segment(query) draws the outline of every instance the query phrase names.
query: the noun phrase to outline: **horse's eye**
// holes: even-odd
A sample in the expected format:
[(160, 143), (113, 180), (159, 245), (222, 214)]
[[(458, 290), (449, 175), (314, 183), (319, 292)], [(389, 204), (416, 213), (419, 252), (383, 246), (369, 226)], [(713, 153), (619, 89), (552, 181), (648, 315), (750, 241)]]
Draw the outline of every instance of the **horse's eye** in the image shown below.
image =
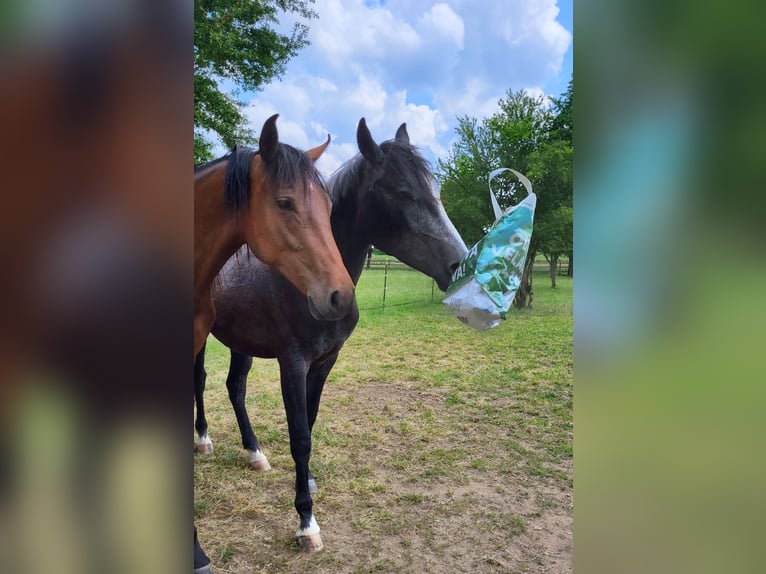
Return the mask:
[(284, 198), (277, 198), (276, 202), (279, 208), (284, 211), (297, 211), (295, 201), (291, 198), (286, 197)]

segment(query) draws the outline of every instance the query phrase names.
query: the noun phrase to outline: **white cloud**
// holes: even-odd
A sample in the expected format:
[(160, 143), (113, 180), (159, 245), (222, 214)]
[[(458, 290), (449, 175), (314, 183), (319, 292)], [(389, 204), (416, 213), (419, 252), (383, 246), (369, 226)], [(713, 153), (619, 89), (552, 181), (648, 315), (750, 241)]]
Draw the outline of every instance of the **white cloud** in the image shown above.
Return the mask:
[(325, 138), (328, 134), (332, 135), (331, 134), (330, 130), (321, 123), (315, 121), (311, 121), (310, 126), (311, 130), (316, 137)]
[[(320, 169), (326, 174), (357, 153), (355, 132), (358, 120), (364, 115), (377, 142), (392, 138), (399, 124), (406, 122), (412, 143), (422, 148), (425, 156), (432, 161), (445, 156), (453, 139), (457, 116), (485, 117), (497, 111), (497, 101), (509, 90), (527, 89), (533, 95), (544, 93), (543, 86), (553, 81), (564, 85), (572, 71), (562, 69), (564, 56), (571, 45), (572, 35), (557, 20), (559, 10), (556, 0), (484, 0), (479, 8), (470, 0), (441, 0), (436, 2), (401, 0), (369, 5), (361, 0), (317, 0), (314, 6), (320, 18), (309, 23), (311, 44), (288, 63), (286, 74), (253, 96), (246, 112), (256, 134), (267, 116), (280, 112), (279, 127), (281, 140), (304, 149), (319, 144), (330, 132), (334, 140), (320, 161)], [(281, 24), (289, 29), (290, 21), (286, 18)]]
[(345, 99), (350, 107), (366, 110), (367, 114), (376, 116), (383, 112), (386, 101), (387, 95), (379, 81), (363, 74), (359, 76), (357, 85), (351, 87)]
[(464, 24), (462, 18), (456, 14), (449, 5), (442, 3), (436, 3), (430, 9), (419, 18), (425, 30), (431, 30), (456, 44), (458, 48), (462, 49), (464, 40)]
[(359, 0), (316, 0), (315, 9), (320, 15), (320, 21), (312, 23), (311, 34), (312, 45), (327, 60), (327, 64), (336, 68), (341, 68), (360, 54), (365, 57), (384, 58), (390, 54), (416, 50), (420, 43), (420, 37), (410, 24), (403, 20), (396, 18), (386, 7), (368, 6)]
[(352, 157), (358, 152), (356, 144), (346, 143), (331, 143), (317, 162), (317, 168), (323, 176), (328, 177), (341, 166), (343, 162)]
[(486, 117), (491, 115), (497, 111), (498, 98), (503, 96), (504, 92), (498, 92), (486, 81), (479, 77), (472, 77), (465, 80), (461, 90), (445, 90), (436, 94), (436, 103), (446, 116), (452, 118), (457, 116)]

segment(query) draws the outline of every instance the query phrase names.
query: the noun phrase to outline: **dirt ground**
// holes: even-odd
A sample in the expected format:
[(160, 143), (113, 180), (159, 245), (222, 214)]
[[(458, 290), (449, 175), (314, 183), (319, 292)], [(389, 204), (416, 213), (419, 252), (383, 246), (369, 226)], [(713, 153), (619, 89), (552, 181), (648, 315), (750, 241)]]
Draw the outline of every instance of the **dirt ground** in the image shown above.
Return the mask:
[(299, 551), (293, 537), (298, 521), (293, 505), (294, 466), (289, 455), (286, 426), (278, 399), (258, 408), (258, 416), (249, 408), (258, 436), (274, 470), (258, 474), (247, 467), (225, 389), (209, 389), (207, 395), (215, 453), (195, 460), (196, 520), (202, 541), (219, 574), (270, 572), (362, 573), (367, 572), (413, 573), (496, 572), (563, 574), (572, 573), (572, 457), (531, 467), (524, 461), (538, 449), (533, 440), (514, 441), (514, 427), (501, 417), (489, 422), (474, 408), (450, 408), (443, 398), (447, 390), (424, 388), (414, 382), (371, 382), (357, 385), (337, 384), (326, 387), (315, 432), (312, 466), (320, 490), (314, 498), (314, 512), (322, 530), (325, 550), (309, 556)]

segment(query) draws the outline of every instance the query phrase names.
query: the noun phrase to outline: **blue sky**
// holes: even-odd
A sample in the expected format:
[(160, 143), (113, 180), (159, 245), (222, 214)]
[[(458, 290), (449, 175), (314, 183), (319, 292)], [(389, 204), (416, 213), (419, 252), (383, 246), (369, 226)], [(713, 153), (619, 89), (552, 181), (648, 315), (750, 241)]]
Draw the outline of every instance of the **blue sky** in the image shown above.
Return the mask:
[[(326, 176), (356, 153), (355, 130), (360, 117), (364, 116), (376, 141), (392, 138), (398, 126), (406, 121), (411, 140), (431, 163), (445, 157), (455, 138), (456, 116), (486, 117), (497, 111), (497, 102), (509, 89), (558, 96), (565, 90), (572, 72), (572, 0), (316, 0), (314, 7), (320, 17), (310, 22), (309, 45), (288, 63), (286, 73), (259, 92), (238, 95), (248, 103), (244, 112), (256, 133), (270, 114), (280, 113), (278, 124), (281, 140), (304, 149), (320, 144), (329, 132), (334, 140), (317, 165)], [(284, 19), (282, 26), (290, 26), (290, 19)]]

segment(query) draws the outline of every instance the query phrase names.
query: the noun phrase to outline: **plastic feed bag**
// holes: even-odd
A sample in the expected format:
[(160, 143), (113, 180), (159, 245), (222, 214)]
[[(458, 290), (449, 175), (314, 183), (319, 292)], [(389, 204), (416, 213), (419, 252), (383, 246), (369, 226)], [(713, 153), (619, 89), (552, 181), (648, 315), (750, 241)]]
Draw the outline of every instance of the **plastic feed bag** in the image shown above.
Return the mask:
[[(532, 232), (536, 197), (527, 178), (510, 168), (501, 168), (490, 173), (489, 180), (502, 171), (512, 171), (528, 190), (528, 196), (516, 206), (511, 207), (499, 216), (485, 236), (470, 249), (454, 273), (443, 301), (462, 322), (478, 330), (483, 331), (495, 327), (505, 318), (519, 287), (527, 255)], [(501, 212), (490, 189), (496, 216)]]

